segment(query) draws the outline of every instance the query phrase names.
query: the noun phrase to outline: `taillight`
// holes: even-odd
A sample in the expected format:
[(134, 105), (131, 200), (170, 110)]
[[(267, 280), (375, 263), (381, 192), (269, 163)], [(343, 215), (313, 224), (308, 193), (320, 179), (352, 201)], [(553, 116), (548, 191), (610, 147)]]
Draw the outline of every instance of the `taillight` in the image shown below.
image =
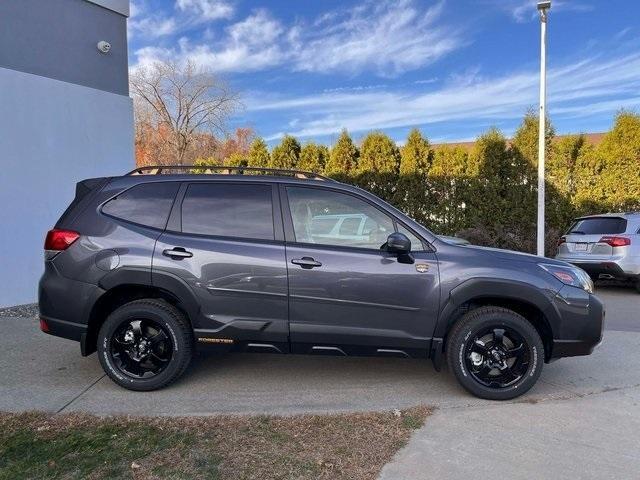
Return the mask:
[(79, 238), (80, 234), (77, 232), (71, 230), (53, 229), (48, 232), (45, 240), (44, 249), (47, 250), (61, 251), (65, 250)]
[(627, 246), (631, 244), (631, 239), (626, 237), (608, 236), (604, 236), (600, 239), (599, 243), (605, 243), (613, 247), (620, 247)]
[(558, 240), (557, 245), (559, 248), (562, 244), (566, 243), (566, 238), (564, 237), (562, 237)]
[(41, 318), (40, 319), (40, 328), (42, 332), (48, 333), (50, 330), (48, 325), (45, 319)]

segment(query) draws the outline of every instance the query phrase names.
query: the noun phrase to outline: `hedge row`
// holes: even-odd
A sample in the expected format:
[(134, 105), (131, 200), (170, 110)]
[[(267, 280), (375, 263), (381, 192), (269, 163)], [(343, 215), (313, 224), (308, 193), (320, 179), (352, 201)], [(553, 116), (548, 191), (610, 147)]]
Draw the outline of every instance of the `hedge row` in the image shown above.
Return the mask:
[[(418, 130), (413, 130), (402, 147), (398, 147), (389, 137), (379, 131), (367, 134), (357, 146), (345, 130), (331, 148), (311, 143), (301, 145), (294, 137), (286, 136), (270, 153), (263, 139), (256, 139), (244, 158), (231, 158), (224, 162), (230, 165), (246, 164), (279, 168), (297, 168), (322, 173), (369, 190), (405, 212), (437, 233), (462, 236), (477, 244), (534, 252), (536, 241), (538, 117), (528, 112), (510, 142), (500, 131), (493, 129), (478, 137), (472, 150), (457, 146), (431, 146)], [(640, 115), (622, 111), (616, 115), (613, 127), (597, 146), (589, 143), (583, 135), (568, 136), (556, 139), (553, 128), (549, 122), (546, 129), (546, 208), (547, 254), (554, 254), (557, 240), (576, 216), (614, 211), (640, 210)], [(212, 158), (195, 162), (199, 164), (216, 163)]]

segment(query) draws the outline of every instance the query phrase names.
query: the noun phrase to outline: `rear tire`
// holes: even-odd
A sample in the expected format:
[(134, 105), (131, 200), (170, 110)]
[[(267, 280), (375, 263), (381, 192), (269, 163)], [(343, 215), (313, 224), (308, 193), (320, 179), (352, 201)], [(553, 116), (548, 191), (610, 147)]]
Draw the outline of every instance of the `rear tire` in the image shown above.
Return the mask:
[(141, 391), (150, 391), (165, 387), (180, 377), (188, 366), (193, 355), (194, 339), (192, 328), (182, 312), (164, 300), (154, 299), (142, 299), (125, 304), (111, 313), (101, 327), (98, 336), (97, 350), (100, 362), (105, 373), (117, 384), (130, 390)]
[(473, 310), (464, 315), (453, 327), (449, 333), (446, 348), (447, 361), (460, 384), (468, 391), (477, 397), (493, 400), (507, 400), (515, 398), (525, 393), (535, 384), (541, 373), (544, 360), (544, 347), (540, 336), (532, 324), (520, 315), (510, 310), (499, 307), (487, 306)]

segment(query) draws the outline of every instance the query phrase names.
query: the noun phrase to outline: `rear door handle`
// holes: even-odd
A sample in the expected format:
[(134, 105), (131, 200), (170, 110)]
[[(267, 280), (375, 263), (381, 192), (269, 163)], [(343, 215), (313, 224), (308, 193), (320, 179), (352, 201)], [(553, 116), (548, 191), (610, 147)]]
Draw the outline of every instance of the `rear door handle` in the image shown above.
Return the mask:
[(303, 257), (299, 259), (293, 259), (292, 258), (291, 263), (301, 266), (302, 268), (309, 269), (316, 267), (321, 267), (322, 263), (318, 261), (311, 257)]
[(166, 249), (163, 251), (163, 255), (176, 259), (189, 258), (193, 256), (192, 252), (190, 252), (185, 249), (181, 247), (175, 247), (172, 249)]

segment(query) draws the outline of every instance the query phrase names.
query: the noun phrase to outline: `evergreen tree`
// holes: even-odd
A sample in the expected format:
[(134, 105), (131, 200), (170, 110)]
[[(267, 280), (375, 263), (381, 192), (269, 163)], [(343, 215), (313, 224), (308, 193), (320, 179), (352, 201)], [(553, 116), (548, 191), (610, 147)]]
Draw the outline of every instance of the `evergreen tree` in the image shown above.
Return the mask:
[(322, 173), (329, 158), (329, 151), (327, 147), (323, 145), (318, 145), (312, 142), (311, 142), (304, 145), (302, 148), (298, 165), (298, 169), (318, 173)]
[(576, 176), (579, 180), (576, 195), (576, 203), (582, 210), (597, 213), (606, 210), (620, 211), (625, 210), (634, 210), (640, 208), (640, 115), (623, 111), (616, 115), (613, 129), (606, 134), (602, 142), (595, 149), (585, 149), (578, 161)]
[(248, 166), (249, 162), (248, 161), (247, 156), (239, 152), (233, 152), (227, 157), (223, 160), (223, 165), (232, 167), (237, 166)]
[(271, 168), (292, 169), (296, 167), (300, 157), (301, 147), (298, 141), (293, 137), (289, 135), (285, 135), (282, 139), (281, 143), (273, 149), (271, 157)]
[[(222, 163), (212, 156), (207, 158), (199, 158), (194, 161), (193, 165), (198, 167), (209, 166), (217, 166)], [(207, 170), (200, 168), (195, 168), (188, 171), (193, 174), (206, 173)]]
[(336, 143), (331, 150), (329, 158), (325, 166), (325, 174), (348, 174), (356, 171), (359, 154), (358, 150), (348, 133), (346, 129), (341, 132), (341, 133)]
[(401, 175), (407, 174), (426, 173), (430, 162), (430, 146), (428, 140), (424, 138), (419, 130), (414, 128), (410, 131), (405, 144), (401, 149), (400, 172)]
[(510, 212), (512, 207), (507, 200), (507, 195), (514, 190), (514, 186), (509, 179), (511, 175), (511, 156), (507, 146), (507, 141), (502, 132), (495, 128), (492, 128), (477, 138), (473, 151), (470, 157), (470, 168), (478, 172), (478, 180), (474, 184), (469, 196), (469, 203), (473, 212), (474, 221), (481, 225), (488, 225), (499, 228), (510, 223)]
[(364, 139), (362, 143), (361, 154), (358, 166), (358, 170), (362, 173), (366, 172), (387, 173), (397, 173), (399, 168), (400, 160), (400, 153), (398, 147), (392, 139), (382, 132), (370, 132)]
[(459, 146), (451, 146), (443, 145), (436, 148), (432, 153), (433, 158), (429, 172), (429, 176), (437, 176), (441, 177), (450, 176), (474, 176), (478, 174), (477, 169), (472, 169), (472, 165), (470, 164), (468, 151)]
[(570, 135), (557, 139), (552, 146), (551, 154), (546, 163), (546, 177), (548, 182), (559, 192), (571, 198), (575, 195), (576, 183), (576, 169), (579, 157), (583, 154), (583, 150), (587, 147), (584, 135)]
[(250, 146), (248, 156), (249, 166), (256, 167), (262, 167), (260, 168), (268, 167), (270, 163), (270, 156), (266, 142), (262, 138), (258, 137), (253, 140)]
[[(539, 116), (530, 109), (525, 115), (521, 124), (517, 130), (511, 143), (511, 157), (512, 167), (507, 173), (506, 181), (519, 184), (527, 184), (537, 189), (538, 144), (539, 120)], [(555, 131), (550, 121), (547, 119), (545, 125), (545, 159), (549, 159), (551, 155), (552, 150), (551, 146), (555, 135)]]
[(470, 168), (477, 171), (478, 175), (494, 185), (495, 188), (501, 192), (512, 184), (512, 158), (507, 146), (507, 140), (501, 131), (496, 128), (490, 128), (487, 132), (479, 136), (476, 140), (470, 160)]

